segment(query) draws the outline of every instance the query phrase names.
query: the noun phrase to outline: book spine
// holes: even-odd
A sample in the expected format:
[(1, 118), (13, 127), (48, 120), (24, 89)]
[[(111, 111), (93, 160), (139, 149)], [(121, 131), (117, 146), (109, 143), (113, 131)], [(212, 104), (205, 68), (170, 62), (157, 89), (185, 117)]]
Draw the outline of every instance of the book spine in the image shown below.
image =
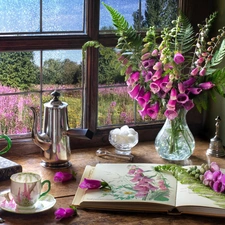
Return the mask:
[(22, 166), (20, 165), (14, 165), (16, 166), (8, 167), (9, 168), (4, 168), (0, 169), (0, 181), (4, 181), (5, 180), (10, 179), (11, 175), (16, 174), (14, 173), (22, 172)]

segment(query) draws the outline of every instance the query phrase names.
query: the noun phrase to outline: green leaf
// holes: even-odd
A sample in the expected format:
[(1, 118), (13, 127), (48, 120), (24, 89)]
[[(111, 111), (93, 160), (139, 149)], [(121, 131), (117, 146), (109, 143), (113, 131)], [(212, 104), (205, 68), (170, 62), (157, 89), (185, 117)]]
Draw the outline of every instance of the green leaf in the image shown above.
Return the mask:
[(207, 70), (207, 74), (210, 74), (216, 71), (215, 67), (214, 69), (211, 67), (214, 67), (220, 64), (222, 61), (225, 55), (225, 40), (223, 40), (220, 46), (219, 50), (217, 50), (214, 54), (212, 59), (209, 65)]
[[(121, 39), (120, 40), (119, 38), (117, 47), (120, 46), (120, 48), (126, 49), (127, 49), (128, 45), (130, 50), (137, 48), (138, 50), (139, 48), (142, 44), (142, 40), (141, 35), (136, 32), (129, 24), (126, 20), (123, 15), (122, 15), (116, 10), (103, 2), (102, 3), (108, 11), (110, 14), (112, 18), (113, 24), (117, 29), (117, 30), (116, 34), (121, 37), (123, 38)], [(126, 45), (126, 47), (124, 48), (121, 46)]]

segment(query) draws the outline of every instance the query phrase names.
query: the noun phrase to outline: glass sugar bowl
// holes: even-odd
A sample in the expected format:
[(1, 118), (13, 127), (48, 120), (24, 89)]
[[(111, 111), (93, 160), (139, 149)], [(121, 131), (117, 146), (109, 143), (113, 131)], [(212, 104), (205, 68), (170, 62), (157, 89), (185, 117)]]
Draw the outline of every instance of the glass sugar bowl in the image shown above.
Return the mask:
[(115, 152), (116, 154), (127, 155), (131, 154), (131, 148), (133, 148), (138, 142), (138, 133), (132, 128), (130, 128), (126, 125), (125, 125), (120, 128), (116, 128), (110, 131), (109, 136), (109, 141), (111, 145), (115, 147)]

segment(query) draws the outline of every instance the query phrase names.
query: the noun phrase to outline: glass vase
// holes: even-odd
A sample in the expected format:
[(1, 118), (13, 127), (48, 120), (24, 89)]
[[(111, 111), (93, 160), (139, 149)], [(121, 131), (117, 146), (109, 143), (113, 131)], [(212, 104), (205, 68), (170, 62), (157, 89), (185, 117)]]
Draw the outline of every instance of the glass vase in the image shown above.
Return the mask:
[(155, 139), (155, 146), (156, 150), (160, 156), (161, 157), (167, 160), (176, 161), (185, 160), (189, 158), (193, 153), (195, 146), (195, 140), (188, 126), (186, 121), (186, 117), (187, 111), (184, 109), (180, 109), (178, 113), (178, 116), (172, 120), (166, 119), (165, 123)]

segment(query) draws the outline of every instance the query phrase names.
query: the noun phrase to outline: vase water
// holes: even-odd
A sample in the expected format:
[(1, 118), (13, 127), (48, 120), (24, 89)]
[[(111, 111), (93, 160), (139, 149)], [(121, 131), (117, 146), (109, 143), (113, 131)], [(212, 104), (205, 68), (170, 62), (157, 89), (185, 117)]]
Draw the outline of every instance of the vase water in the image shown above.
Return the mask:
[(155, 146), (156, 150), (160, 156), (161, 157), (167, 160), (174, 161), (186, 160), (187, 159), (192, 155), (195, 147), (195, 140), (187, 124), (186, 119), (187, 110), (183, 109), (183, 108), (179, 110), (178, 115), (177, 117), (171, 120), (167, 118), (162, 128), (158, 134), (155, 140)]

